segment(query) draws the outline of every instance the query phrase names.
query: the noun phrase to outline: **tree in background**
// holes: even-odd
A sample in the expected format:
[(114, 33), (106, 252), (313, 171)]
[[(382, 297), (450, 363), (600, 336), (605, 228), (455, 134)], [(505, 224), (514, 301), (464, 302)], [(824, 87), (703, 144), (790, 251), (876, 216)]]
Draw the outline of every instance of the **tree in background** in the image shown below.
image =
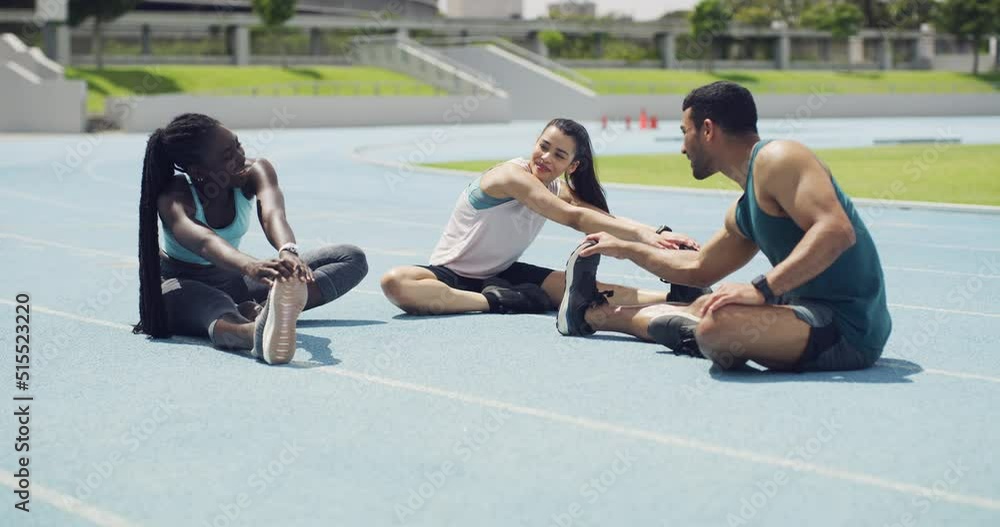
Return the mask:
[(778, 19), (774, 11), (763, 5), (750, 5), (733, 10), (733, 20), (743, 24), (755, 27), (765, 28), (770, 27), (773, 22)]
[(70, 0), (68, 6), (68, 24), (74, 27), (78, 26), (90, 17), (94, 17), (94, 23), (92, 37), (92, 46), (98, 69), (103, 69), (104, 65), (103, 56), (104, 45), (103, 26), (135, 8), (140, 0)]
[(726, 0), (733, 15), (733, 19), (738, 22), (755, 27), (770, 27), (774, 21), (784, 21), (790, 26), (795, 25), (799, 13), (809, 5), (810, 0)]
[(973, 74), (978, 74), (980, 49), (984, 42), (984, 37), (1000, 30), (1000, 0), (945, 0), (939, 4), (936, 20), (939, 28), (954, 35), (959, 39), (972, 42), (973, 54)]
[(280, 33), (283, 25), (294, 16), (296, 9), (296, 0), (252, 0), (252, 7), (254, 12), (258, 15), (268, 32), (273, 37), (278, 36), (279, 49), (282, 59), (282, 66), (287, 67), (286, 53), (284, 43)]
[(566, 41), (564, 34), (556, 30), (544, 30), (539, 33), (539, 37), (550, 53), (556, 56), (560, 56)]
[(886, 25), (878, 27), (897, 29), (912, 30), (919, 29), (922, 24), (932, 22), (935, 14), (935, 8), (938, 3), (934, 0), (890, 0), (887, 5), (888, 17), (886, 21)]
[(693, 39), (699, 46), (704, 43), (701, 55), (703, 59), (707, 53), (707, 69), (712, 72), (714, 55), (713, 43), (716, 35), (720, 34), (727, 30), (729, 23), (732, 18), (732, 13), (727, 5), (721, 0), (701, 0), (695, 7), (689, 18)]
[(832, 37), (836, 39), (846, 39), (858, 34), (864, 21), (864, 14), (854, 3), (840, 2), (835, 4), (821, 3), (814, 4), (803, 12), (801, 16), (802, 26), (830, 32)]

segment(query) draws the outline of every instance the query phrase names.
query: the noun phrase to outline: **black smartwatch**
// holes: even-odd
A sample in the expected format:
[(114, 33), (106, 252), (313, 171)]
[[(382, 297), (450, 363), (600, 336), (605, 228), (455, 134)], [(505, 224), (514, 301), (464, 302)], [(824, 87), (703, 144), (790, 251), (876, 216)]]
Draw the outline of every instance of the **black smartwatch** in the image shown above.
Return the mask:
[(777, 303), (777, 299), (770, 287), (768, 283), (765, 275), (761, 274), (752, 280), (752, 284), (763, 296), (766, 304), (772, 305)]

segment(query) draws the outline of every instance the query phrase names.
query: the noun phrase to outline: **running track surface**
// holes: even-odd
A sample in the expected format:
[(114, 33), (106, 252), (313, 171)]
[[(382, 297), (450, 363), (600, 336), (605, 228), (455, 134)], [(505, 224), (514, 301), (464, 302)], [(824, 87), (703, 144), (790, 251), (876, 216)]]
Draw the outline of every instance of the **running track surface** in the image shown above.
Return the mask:
[[(861, 210), (874, 234), (885, 269), (895, 331), (882, 358), (872, 369), (861, 372), (793, 374), (718, 371), (702, 360), (673, 356), (660, 347), (609, 333), (586, 339), (560, 337), (553, 316), (478, 315), (423, 318), (406, 317), (380, 295), (378, 277), (393, 266), (425, 262), (467, 178), (373, 164), (378, 161), (504, 158), (527, 154), (543, 122), (501, 126), (421, 127), (241, 132), (250, 154), (266, 155), (277, 166), (299, 244), (354, 243), (367, 250), (371, 272), (358, 288), (333, 304), (303, 314), (295, 362), (274, 368), (185, 338), (155, 342), (129, 333), (137, 312), (136, 216), (144, 135), (10, 137), (0, 141), (0, 246), (4, 255), (0, 290), (3, 387), (0, 524), (21, 526), (438, 525), (997, 525), (1000, 521), (1000, 461), (993, 456), (1000, 434), (995, 401), (1000, 393), (1000, 215), (864, 206)], [(732, 195), (614, 188), (608, 192), (613, 211), (652, 224), (664, 223), (705, 241), (718, 227)], [(983, 120), (924, 120), (813, 121), (795, 133), (813, 147), (864, 145), (873, 140), (979, 128), (970, 143), (996, 127)], [(28, 394), (31, 401), (31, 513), (15, 511), (14, 396)], [(16, 294), (31, 293), (31, 390), (17, 393), (12, 377)], [(582, 236), (550, 221), (523, 260), (560, 269)], [(677, 131), (607, 133), (600, 148), (604, 154), (676, 151)], [(601, 280), (655, 289), (659, 281), (628, 263), (605, 258), (599, 271)], [(271, 253), (258, 225), (253, 227), (242, 248), (261, 257)], [(761, 256), (731, 278), (745, 282), (768, 267)], [(782, 123), (762, 123), (765, 135)]]

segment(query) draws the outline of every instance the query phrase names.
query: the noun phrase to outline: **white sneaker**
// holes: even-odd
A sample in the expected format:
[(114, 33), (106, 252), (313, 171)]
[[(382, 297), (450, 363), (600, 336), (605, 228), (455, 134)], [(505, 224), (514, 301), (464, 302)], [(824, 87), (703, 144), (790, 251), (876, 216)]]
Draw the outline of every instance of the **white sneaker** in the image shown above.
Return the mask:
[(254, 348), (251, 353), (254, 357), (269, 364), (286, 364), (292, 360), (296, 347), (296, 323), (299, 315), (305, 307), (309, 293), (305, 283), (296, 279), (284, 281), (276, 280), (255, 322)]

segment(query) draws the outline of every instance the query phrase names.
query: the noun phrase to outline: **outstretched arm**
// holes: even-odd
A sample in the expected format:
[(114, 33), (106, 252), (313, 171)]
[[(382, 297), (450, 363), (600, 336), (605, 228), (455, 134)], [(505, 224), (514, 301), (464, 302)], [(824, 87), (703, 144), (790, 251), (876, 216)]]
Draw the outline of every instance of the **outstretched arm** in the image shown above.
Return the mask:
[(630, 260), (653, 274), (670, 282), (703, 287), (711, 285), (745, 265), (758, 251), (757, 246), (741, 234), (735, 222), (736, 203), (727, 212), (724, 228), (719, 231), (698, 252), (692, 251), (664, 250), (624, 241), (603, 233), (590, 236), (587, 238), (598, 243), (583, 251), (581, 255), (603, 254), (617, 258)]
[[(560, 185), (559, 194), (560, 199), (574, 206), (586, 208), (601, 214), (609, 215), (624, 224), (632, 226), (638, 230), (645, 230), (656, 236), (656, 228), (631, 219), (618, 215), (613, 215), (602, 210), (580, 199), (574, 191), (564, 182)], [(670, 231), (658, 234), (662, 240), (672, 243), (666, 248), (677, 249), (688, 247), (697, 250), (701, 247), (695, 240), (684, 234)]]
[(603, 231), (609, 232), (624, 239), (660, 247), (667, 247), (675, 244), (660, 237), (653, 231), (645, 227), (641, 228), (636, 224), (619, 221), (615, 218), (603, 212), (569, 204), (555, 195), (535, 177), (530, 174), (511, 166), (503, 165), (490, 174), (491, 178), (490, 185), (498, 188), (505, 194), (516, 199), (535, 212), (549, 219), (584, 233), (593, 233)]

